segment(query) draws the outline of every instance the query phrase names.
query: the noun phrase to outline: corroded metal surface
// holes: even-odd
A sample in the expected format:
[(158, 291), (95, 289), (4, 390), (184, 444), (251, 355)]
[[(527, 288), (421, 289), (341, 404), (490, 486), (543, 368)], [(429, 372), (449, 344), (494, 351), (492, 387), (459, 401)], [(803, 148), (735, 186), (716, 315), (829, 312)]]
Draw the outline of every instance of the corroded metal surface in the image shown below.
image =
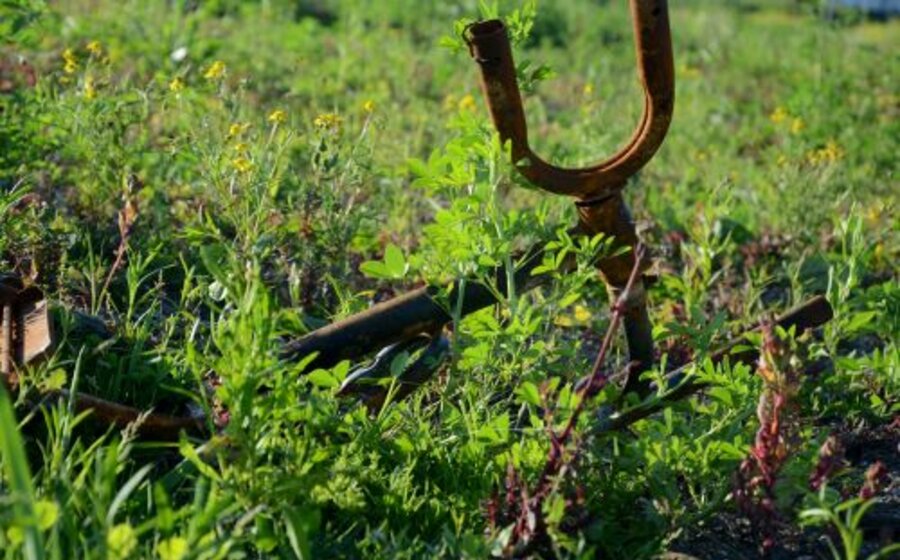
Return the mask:
[(593, 166), (579, 169), (565, 169), (548, 163), (530, 149), (524, 109), (516, 78), (515, 65), (506, 28), (500, 20), (482, 21), (469, 26), (467, 38), (473, 57), (481, 68), (482, 88), (494, 123), (502, 140), (510, 142), (513, 160), (522, 174), (533, 183), (550, 192), (573, 196), (581, 200), (590, 200), (608, 196), (621, 189), (627, 180), (651, 159), (663, 141), (671, 121), (674, 105), (674, 69), (667, 3), (663, 0), (630, 0), (639, 75), (644, 93), (644, 111), (636, 130), (626, 145), (613, 156)]
[(40, 290), (33, 287), (25, 287), (20, 278), (14, 275), (4, 274), (0, 276), (0, 373), (3, 377), (4, 384), (10, 385), (17, 368), (41, 359), (52, 349), (53, 343), (52, 325), (47, 305)]
[[(54, 348), (55, 342), (48, 302), (37, 287), (26, 287), (19, 277), (11, 274), (0, 274), (0, 383), (11, 391), (18, 391), (18, 371), (24, 366), (35, 363), (48, 355)], [(197, 434), (206, 431), (204, 417), (180, 417), (148, 412), (83, 393), (72, 395), (67, 391), (48, 391), (40, 395), (40, 401), (36, 405), (61, 398), (67, 400), (71, 398), (76, 412), (91, 410), (93, 418), (103, 424), (122, 428), (136, 422), (136, 430), (139, 434), (160, 439), (175, 439), (181, 431)]]
[[(513, 161), (519, 173), (542, 190), (574, 197), (578, 208), (581, 231), (592, 235), (603, 234), (615, 238), (615, 248), (631, 248), (628, 252), (600, 261), (598, 267), (609, 289), (611, 301), (617, 301), (636, 262), (639, 243), (632, 218), (621, 194), (626, 182), (650, 160), (663, 142), (670, 124), (674, 108), (674, 69), (667, 0), (630, 0), (638, 73), (644, 93), (644, 110), (640, 121), (628, 143), (613, 156), (594, 166), (577, 169), (560, 168), (540, 158), (530, 147), (524, 108), (516, 77), (516, 69), (506, 28), (500, 20), (478, 22), (467, 27), (466, 37), (472, 55), (480, 67), (482, 89), (494, 124), (503, 142), (509, 142)], [(641, 372), (653, 365), (654, 347), (643, 282), (639, 280), (629, 292), (623, 321), (631, 360), (635, 364), (625, 386), (626, 391), (646, 392), (650, 387), (638, 381)]]
[[(501, 267), (494, 272), (496, 291), (475, 280), (457, 280), (447, 294), (442, 294), (434, 287), (424, 287), (375, 305), (367, 310), (323, 327), (287, 344), (282, 353), (282, 359), (299, 360), (311, 354), (317, 353), (307, 369), (332, 367), (344, 359), (358, 358), (423, 333), (433, 333), (451, 321), (456, 302), (461, 302), (460, 315), (463, 316), (498, 302), (495, 294), (506, 295), (506, 270)], [(532, 271), (541, 263), (542, 250), (536, 246), (516, 269), (513, 279), (517, 292), (522, 293), (535, 287), (545, 280), (547, 276), (533, 276)], [(574, 261), (570, 259), (563, 263), (563, 268), (574, 265)]]

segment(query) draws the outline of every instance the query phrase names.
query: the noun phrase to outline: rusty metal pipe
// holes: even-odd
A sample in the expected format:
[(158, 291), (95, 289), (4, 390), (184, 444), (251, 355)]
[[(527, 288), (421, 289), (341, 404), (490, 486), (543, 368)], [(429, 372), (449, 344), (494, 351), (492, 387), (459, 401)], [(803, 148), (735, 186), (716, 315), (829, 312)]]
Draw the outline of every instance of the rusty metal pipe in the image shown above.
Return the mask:
[(639, 75), (644, 94), (644, 108), (642, 118), (628, 143), (613, 156), (593, 166), (579, 169), (566, 169), (548, 163), (533, 152), (529, 145), (527, 127), (523, 105), (516, 78), (515, 65), (506, 28), (500, 20), (478, 22), (468, 27), (466, 37), (473, 57), (481, 68), (482, 88), (493, 121), (502, 141), (511, 143), (512, 158), (521, 174), (536, 185), (551, 192), (588, 200), (605, 197), (621, 189), (630, 178), (651, 159), (663, 141), (671, 121), (674, 105), (674, 67), (667, 4), (666, 0), (630, 0), (634, 30), (634, 37)]
[[(687, 397), (702, 391), (712, 385), (706, 381), (685, 378), (694, 363), (692, 362), (668, 373), (665, 378), (667, 391), (659, 400), (614, 415), (607, 420), (598, 432), (618, 431), (641, 419), (645, 418)], [(798, 335), (808, 330), (820, 327), (830, 321), (834, 316), (832, 307), (823, 296), (816, 296), (789, 310), (774, 320), (775, 324), (787, 330), (795, 328)], [(723, 347), (712, 353), (709, 357), (713, 364), (721, 364), (727, 359), (733, 363), (752, 364), (759, 358), (759, 350), (755, 347), (748, 347), (735, 352), (737, 345), (746, 343), (746, 335), (761, 330), (758, 326), (743, 333)]]
[[(452, 321), (452, 309), (441, 304), (440, 300), (448, 301), (451, 306), (461, 299), (460, 315), (464, 316), (499, 302), (496, 295), (506, 296), (506, 269), (499, 266), (494, 273), (496, 291), (475, 280), (455, 281), (447, 297), (441, 298), (438, 288), (424, 287), (375, 305), (367, 310), (321, 328), (287, 344), (281, 354), (282, 358), (288, 360), (297, 360), (316, 352), (317, 356), (310, 363), (309, 368), (329, 368), (346, 359), (356, 359), (419, 334), (434, 332)], [(544, 282), (548, 277), (544, 275), (533, 276), (532, 272), (542, 261), (543, 250), (536, 246), (523, 263), (518, 266), (514, 274), (514, 284), (518, 294), (530, 290)], [(563, 267), (575, 265), (571, 258), (563, 263)]]

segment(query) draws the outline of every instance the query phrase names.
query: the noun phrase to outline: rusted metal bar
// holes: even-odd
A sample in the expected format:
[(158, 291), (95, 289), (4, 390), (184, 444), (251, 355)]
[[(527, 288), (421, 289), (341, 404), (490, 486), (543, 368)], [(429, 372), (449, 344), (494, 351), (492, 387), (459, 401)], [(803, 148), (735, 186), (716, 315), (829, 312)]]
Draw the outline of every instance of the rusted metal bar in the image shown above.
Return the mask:
[[(647, 417), (691, 395), (698, 393), (710, 386), (708, 382), (686, 378), (687, 373), (694, 364), (687, 364), (666, 375), (667, 386), (671, 389), (658, 400), (612, 415), (599, 429), (600, 433), (621, 430), (639, 420)], [(783, 314), (775, 319), (775, 324), (787, 330), (793, 327), (798, 334), (821, 326), (833, 319), (833, 309), (823, 296), (816, 296)], [(734, 352), (735, 347), (745, 342), (746, 335), (760, 330), (758, 326), (743, 333), (725, 346), (710, 354), (710, 359), (716, 366), (727, 359), (735, 363), (752, 364), (758, 359), (759, 355), (757, 347), (747, 347), (738, 352)]]
[[(18, 276), (3, 273), (0, 277), (0, 375), (0, 381), (8, 390), (17, 391), (16, 368), (37, 361), (48, 353), (53, 346), (52, 326), (47, 303), (39, 289), (25, 287)], [(205, 422), (203, 418), (170, 416), (163, 414), (143, 412), (136, 408), (109, 401), (85, 393), (77, 393), (72, 397), (68, 391), (50, 391), (42, 394), (39, 406), (49, 400), (73, 398), (74, 407), (76, 411), (93, 410), (92, 417), (103, 424), (123, 428), (127, 425), (140, 420), (137, 432), (142, 435), (168, 440), (176, 438), (182, 430), (195, 434), (205, 433)]]
[[(86, 393), (76, 393), (73, 401), (75, 412), (92, 411), (91, 418), (103, 424), (123, 428), (140, 420), (136, 427), (136, 432), (141, 436), (154, 438), (163, 441), (169, 441), (176, 440), (182, 431), (192, 435), (208, 435), (207, 422), (205, 416), (173, 416), (165, 414), (145, 411), (133, 407), (110, 401)], [(44, 401), (58, 399), (68, 400), (72, 395), (69, 391), (61, 390), (48, 392), (43, 395)]]
[[(329, 368), (346, 359), (355, 359), (423, 333), (433, 333), (452, 321), (455, 302), (461, 301), (460, 315), (463, 316), (497, 303), (497, 294), (506, 297), (506, 268), (498, 267), (494, 273), (494, 289), (477, 280), (456, 281), (444, 298), (436, 287), (423, 287), (388, 301), (377, 304), (365, 311), (321, 328), (287, 344), (282, 353), (282, 359), (296, 360), (317, 352), (308, 368)], [(547, 279), (546, 275), (533, 276), (532, 272), (542, 261), (543, 249), (536, 246), (514, 272), (514, 283), (517, 293), (525, 292), (539, 285)], [(575, 266), (570, 258), (562, 266)]]
[[(620, 254), (599, 261), (598, 268), (607, 286), (612, 303), (618, 301), (636, 265), (642, 272), (646, 267), (646, 263), (637, 263), (639, 242), (632, 218), (620, 192), (600, 201), (575, 203), (579, 213), (581, 229), (592, 235), (601, 233), (614, 238), (615, 247), (631, 249)], [(647, 393), (649, 386), (640, 383), (640, 373), (652, 367), (655, 358), (652, 326), (647, 308), (647, 297), (643, 277), (639, 276), (627, 293), (623, 322), (630, 358), (633, 365), (629, 371), (635, 372), (626, 377), (625, 392)]]
[(644, 94), (644, 112), (631, 139), (619, 152), (597, 165), (579, 169), (565, 169), (546, 162), (533, 152), (529, 145), (527, 127), (523, 105), (516, 79), (515, 66), (506, 27), (500, 20), (482, 21), (469, 26), (467, 36), (472, 56), (481, 67), (482, 87), (493, 121), (502, 141), (511, 143), (512, 158), (522, 175), (545, 190), (586, 200), (606, 197), (623, 188), (627, 180), (650, 160), (663, 141), (671, 121), (674, 105), (674, 69), (667, 4), (666, 0), (630, 0), (634, 30), (634, 37), (639, 75)]

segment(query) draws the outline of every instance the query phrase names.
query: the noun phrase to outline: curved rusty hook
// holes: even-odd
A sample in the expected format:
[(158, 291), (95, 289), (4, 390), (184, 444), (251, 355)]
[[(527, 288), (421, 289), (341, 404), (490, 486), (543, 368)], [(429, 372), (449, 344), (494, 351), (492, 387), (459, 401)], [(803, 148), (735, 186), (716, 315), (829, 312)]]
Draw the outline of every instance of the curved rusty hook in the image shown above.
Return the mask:
[(529, 181), (550, 192), (572, 196), (584, 201), (606, 197), (623, 187), (626, 181), (650, 160), (663, 141), (671, 120), (674, 104), (674, 70), (667, 0), (630, 0), (639, 73), (645, 97), (645, 105), (641, 121), (628, 144), (612, 157), (594, 166), (578, 169), (567, 169), (555, 166), (543, 160), (532, 151), (528, 143), (527, 126), (509, 40), (504, 24), (498, 20), (478, 22), (467, 27), (467, 38), (473, 58), (481, 65), (482, 88), (494, 123), (503, 141), (511, 141), (513, 161), (518, 163), (518, 169)]

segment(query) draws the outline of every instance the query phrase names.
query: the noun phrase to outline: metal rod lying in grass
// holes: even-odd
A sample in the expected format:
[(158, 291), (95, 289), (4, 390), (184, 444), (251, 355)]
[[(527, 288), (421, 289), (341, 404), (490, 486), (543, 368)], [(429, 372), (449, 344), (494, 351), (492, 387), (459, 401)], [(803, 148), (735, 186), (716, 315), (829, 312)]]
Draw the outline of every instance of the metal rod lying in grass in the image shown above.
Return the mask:
[[(689, 377), (688, 372), (695, 364), (691, 362), (665, 375), (666, 391), (658, 398), (648, 399), (632, 408), (612, 414), (598, 429), (599, 433), (622, 430), (637, 421), (662, 410), (675, 402), (701, 392), (712, 385), (709, 382)], [(774, 324), (786, 330), (795, 328), (798, 335), (806, 331), (822, 326), (833, 318), (833, 309), (823, 296), (817, 296), (775, 318)], [(750, 346), (735, 351), (736, 347), (743, 342), (748, 334), (758, 331), (759, 326), (743, 333), (725, 346), (710, 354), (709, 359), (715, 365), (721, 364), (727, 359), (733, 363), (752, 364), (759, 358), (758, 348)]]
[[(209, 434), (210, 421), (202, 416), (178, 416), (150, 412), (83, 393), (72, 394), (67, 391), (50, 391), (41, 395), (35, 406), (41, 406), (58, 399), (73, 399), (75, 411), (93, 410), (93, 418), (104, 424), (123, 428), (130, 423), (140, 422), (137, 432), (143, 436), (164, 440), (177, 439), (182, 431), (201, 437)], [(0, 376), (4, 385), (12, 387), (17, 355), (21, 364), (28, 363), (47, 353), (52, 346), (50, 320), (46, 302), (38, 298), (39, 291), (21, 289), (21, 284), (2, 292), (4, 284), (0, 281), (0, 290), (6, 297), (1, 300), (10, 311), (12, 321), (6, 323), (14, 343), (0, 346), (0, 352), (9, 356), (13, 371)], [(384, 312), (393, 315), (393, 321), (402, 326), (405, 313), (424, 312), (425, 323), (442, 325), (450, 320), (444, 309), (431, 299), (423, 300), (428, 290), (417, 291), (330, 326), (317, 336), (306, 340), (337, 344), (341, 340), (353, 340), (353, 333), (360, 332), (361, 325), (382, 324)], [(708, 386), (705, 382), (688, 379), (678, 384), (689, 367), (685, 366), (668, 375), (673, 390), (659, 399), (649, 399), (643, 404), (613, 416), (600, 428), (601, 432), (621, 429), (664, 408), (673, 402), (703, 390)], [(831, 305), (820, 295), (777, 318), (775, 322), (784, 328), (796, 327), (798, 333), (821, 326), (832, 318)], [(750, 363), (758, 356), (753, 348), (734, 353), (730, 351), (744, 338), (745, 332), (727, 346), (711, 355), (713, 362), (719, 362), (727, 357), (735, 362)], [(320, 364), (334, 364), (343, 359), (358, 359), (368, 354), (365, 350), (374, 341), (367, 337), (363, 346), (354, 346), (354, 352), (343, 349), (335, 354), (321, 354)], [(427, 380), (428, 367), (411, 367), (411, 377), (402, 380), (395, 397), (402, 398)], [(490, 290), (474, 283), (465, 288), (466, 297), (473, 293), (473, 300), (465, 309), (470, 312), (495, 302)], [(523, 280), (522, 290), (533, 288), (541, 277), (529, 274), (540, 258), (534, 257), (527, 260), (516, 272), (516, 278)], [(385, 395), (376, 391), (364, 396), (367, 403), (381, 404)], [(299, 347), (295, 343), (284, 354), (289, 357)], [(343, 331), (342, 325), (352, 325), (353, 330)], [(439, 338), (434, 351), (440, 350)]]

